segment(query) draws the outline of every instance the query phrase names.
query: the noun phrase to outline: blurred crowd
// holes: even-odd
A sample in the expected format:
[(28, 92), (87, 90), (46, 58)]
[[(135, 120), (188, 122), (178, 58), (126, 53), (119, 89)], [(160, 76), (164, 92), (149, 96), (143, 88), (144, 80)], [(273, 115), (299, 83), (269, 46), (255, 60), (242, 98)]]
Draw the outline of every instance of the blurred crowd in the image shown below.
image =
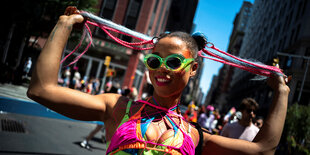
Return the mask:
[(99, 79), (94, 77), (88, 78), (85, 75), (82, 79), (80, 72), (78, 71), (78, 67), (73, 67), (73, 72), (71, 72), (71, 69), (72, 68), (68, 67), (61, 73), (61, 77), (58, 78), (58, 84), (64, 87), (68, 87), (73, 89), (80, 90), (80, 91), (94, 95), (96, 95), (104, 93), (117, 93), (130, 98), (134, 100), (136, 99), (138, 94), (137, 90), (134, 86), (130, 89), (126, 87), (121, 88), (120, 84), (119, 83), (110, 81), (106, 82), (102, 90), (100, 90), (101, 83)]
[(211, 105), (203, 105), (199, 106), (199, 107), (195, 105), (194, 100), (189, 104), (186, 111), (184, 112), (183, 116), (187, 121), (199, 124), (201, 128), (213, 134), (221, 135), (227, 137), (252, 141), (256, 135), (263, 124), (263, 117), (259, 116), (255, 116), (258, 109), (258, 105), (254, 99), (250, 98), (245, 98), (240, 104), (239, 108), (232, 107), (228, 112), (220, 114), (219, 109)]

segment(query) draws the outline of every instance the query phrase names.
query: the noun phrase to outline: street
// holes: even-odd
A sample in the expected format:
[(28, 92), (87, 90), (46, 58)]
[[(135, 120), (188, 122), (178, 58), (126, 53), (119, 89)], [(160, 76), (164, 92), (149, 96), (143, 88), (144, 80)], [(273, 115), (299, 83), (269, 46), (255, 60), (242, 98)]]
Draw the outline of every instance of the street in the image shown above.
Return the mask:
[[(58, 119), (62, 117), (54, 117), (60, 114), (46, 110), (44, 107), (30, 100), (26, 95), (27, 88), (24, 86), (17, 86), (9, 84), (0, 84), (0, 116), (1, 124), (0, 135), (1, 139), (0, 148), (0, 154), (49, 154), (58, 155), (62, 154), (71, 155), (105, 154), (106, 146), (101, 140), (102, 133), (99, 133), (89, 142), (93, 149), (89, 150), (79, 147), (79, 143), (95, 128), (96, 124), (92, 123), (62, 119)], [(41, 114), (45, 112), (45, 115)]]

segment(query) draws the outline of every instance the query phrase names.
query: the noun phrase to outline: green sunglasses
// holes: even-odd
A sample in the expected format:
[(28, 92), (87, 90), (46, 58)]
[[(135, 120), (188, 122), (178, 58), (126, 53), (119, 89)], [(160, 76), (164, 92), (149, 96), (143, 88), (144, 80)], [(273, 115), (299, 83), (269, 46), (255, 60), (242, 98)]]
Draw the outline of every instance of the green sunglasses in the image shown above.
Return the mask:
[(170, 55), (165, 58), (161, 58), (161, 57), (155, 54), (147, 54), (144, 59), (144, 63), (146, 67), (150, 70), (154, 70), (159, 69), (163, 62), (165, 66), (168, 70), (174, 71), (178, 71), (186, 67), (192, 62), (194, 61), (194, 58), (184, 58), (184, 56), (180, 54), (174, 54)]

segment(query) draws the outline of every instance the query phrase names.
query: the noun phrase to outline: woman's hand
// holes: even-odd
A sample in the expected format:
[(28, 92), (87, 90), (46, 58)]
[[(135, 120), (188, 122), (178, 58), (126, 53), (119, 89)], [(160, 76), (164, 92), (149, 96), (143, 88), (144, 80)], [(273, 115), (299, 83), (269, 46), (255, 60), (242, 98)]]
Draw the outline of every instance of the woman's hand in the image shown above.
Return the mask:
[(70, 25), (73, 25), (79, 23), (83, 23), (84, 19), (84, 18), (81, 14), (80, 16), (80, 12), (76, 7), (72, 6), (70, 6), (66, 8), (64, 15), (60, 16), (59, 21), (60, 22), (62, 23), (65, 22)]
[(270, 78), (267, 81), (268, 86), (269, 86), (275, 91), (281, 92), (285, 92), (289, 93), (290, 90), (288, 86), (287, 87), (287, 83), (291, 80), (292, 77), (291, 76), (287, 77), (281, 76), (274, 74), (272, 74)]

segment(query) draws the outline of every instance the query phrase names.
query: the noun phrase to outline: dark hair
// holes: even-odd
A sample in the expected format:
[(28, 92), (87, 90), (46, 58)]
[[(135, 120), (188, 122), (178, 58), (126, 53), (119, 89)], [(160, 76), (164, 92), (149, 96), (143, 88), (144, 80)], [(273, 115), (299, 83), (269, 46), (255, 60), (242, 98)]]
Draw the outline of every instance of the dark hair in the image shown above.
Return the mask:
[(257, 110), (259, 105), (258, 104), (253, 98), (247, 98), (243, 99), (239, 108), (240, 111), (250, 107), (253, 106), (254, 106), (255, 110)]
[(158, 41), (163, 38), (168, 37), (176, 37), (183, 41), (186, 45), (187, 47), (191, 52), (192, 57), (195, 58), (197, 57), (197, 52), (203, 48), (207, 42), (207, 40), (202, 33), (194, 33), (191, 37), (191, 35), (185, 32), (177, 31), (175, 32), (171, 32), (173, 33), (167, 32), (164, 33), (160, 35), (159, 34)]
[(123, 96), (128, 96), (130, 93), (130, 89), (126, 88), (128, 89), (124, 89), (122, 93)]

